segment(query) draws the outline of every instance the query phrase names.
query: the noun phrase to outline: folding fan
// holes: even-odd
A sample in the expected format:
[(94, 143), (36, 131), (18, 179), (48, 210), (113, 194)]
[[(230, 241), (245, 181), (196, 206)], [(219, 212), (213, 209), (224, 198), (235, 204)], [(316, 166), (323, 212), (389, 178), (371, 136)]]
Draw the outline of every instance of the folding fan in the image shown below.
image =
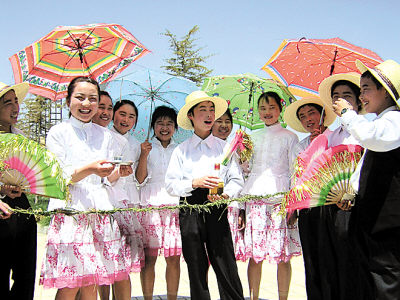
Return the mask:
[(43, 146), (34, 141), (27, 139), (21, 135), (11, 134), (0, 134), (0, 182), (4, 184), (9, 184), (21, 187), (24, 192), (50, 197), (62, 199), (66, 199), (67, 189), (67, 180), (64, 178), (62, 170), (54, 154), (50, 152)]
[(312, 161), (303, 161), (307, 166), (297, 180), (296, 184), (287, 194), (285, 200), (285, 209), (290, 212), (297, 209), (309, 208), (324, 205), (334, 204), (340, 201), (343, 197), (354, 193), (350, 183), (350, 177), (354, 172), (358, 162), (361, 158), (363, 148), (358, 145), (339, 145), (328, 149), (316, 156), (309, 156), (308, 159)]

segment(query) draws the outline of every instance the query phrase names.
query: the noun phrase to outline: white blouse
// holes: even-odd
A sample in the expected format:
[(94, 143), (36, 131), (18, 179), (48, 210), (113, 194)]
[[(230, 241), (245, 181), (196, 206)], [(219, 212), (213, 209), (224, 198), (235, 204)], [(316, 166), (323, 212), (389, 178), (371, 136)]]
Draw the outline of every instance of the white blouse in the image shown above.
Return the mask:
[(179, 197), (169, 195), (165, 188), (165, 175), (167, 171), (168, 165), (172, 155), (173, 150), (177, 147), (177, 144), (172, 141), (165, 149), (156, 137), (152, 141), (152, 148), (147, 159), (147, 172), (148, 174), (145, 180), (141, 185), (140, 190), (141, 205), (144, 206), (179, 205)]
[[(70, 177), (76, 169), (80, 168), (96, 161), (105, 159), (109, 160), (113, 158), (113, 136), (109, 130), (93, 123), (84, 123), (72, 117), (68, 120), (56, 125), (51, 128), (47, 136), (46, 144), (49, 150), (56, 155), (65, 174)], [(104, 210), (113, 209), (115, 203), (111, 199), (108, 194), (100, 176), (93, 174), (86, 177), (80, 181), (69, 186), (72, 201), (66, 206), (78, 210), (84, 211), (90, 209), (97, 209)]]
[[(140, 204), (140, 199), (139, 195), (138, 186), (135, 176), (135, 170), (136, 170), (140, 154), (140, 144), (129, 132), (123, 135), (121, 135), (113, 126), (110, 130), (114, 133), (113, 134), (119, 137), (123, 137), (123, 142), (124, 140), (128, 141), (128, 148), (123, 150), (124, 151), (123, 158), (124, 161), (133, 161), (132, 170), (133, 168), (133, 172), (130, 176), (122, 177), (118, 180), (118, 185), (123, 185), (126, 192), (129, 197), (128, 201), (130, 206), (136, 206)], [(121, 141), (122, 140), (118, 138), (119, 144), (117, 147), (123, 148), (125, 147)]]
[(255, 132), (251, 136), (254, 146), (254, 151), (253, 156), (250, 162), (250, 173), (242, 191), (242, 195), (265, 195), (288, 191), (290, 187), (290, 170), (289, 165), (291, 161), (290, 152), (293, 147), (298, 143), (298, 138), (296, 134), (284, 128), (279, 123), (274, 125), (266, 127)]

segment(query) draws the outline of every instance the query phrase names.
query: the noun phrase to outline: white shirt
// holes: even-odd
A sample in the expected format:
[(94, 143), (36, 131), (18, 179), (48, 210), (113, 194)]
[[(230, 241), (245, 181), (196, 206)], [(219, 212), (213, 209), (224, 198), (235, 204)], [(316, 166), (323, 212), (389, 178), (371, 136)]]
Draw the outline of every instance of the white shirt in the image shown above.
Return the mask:
[(149, 173), (140, 187), (141, 206), (144, 206), (179, 205), (179, 197), (169, 195), (165, 188), (165, 177), (172, 154), (177, 145), (171, 140), (170, 144), (165, 149), (162, 145), (160, 141), (156, 138), (150, 141), (152, 142), (152, 148), (147, 159), (147, 173)]
[[(113, 144), (114, 140), (110, 131), (102, 127), (91, 122), (87, 123), (82, 122), (73, 117), (68, 120), (56, 125), (51, 128), (47, 136), (46, 144), (49, 150), (55, 154), (66, 176), (70, 177), (76, 169), (80, 168), (96, 161), (104, 159), (112, 159), (113, 155)], [(93, 174), (86, 177), (80, 181), (69, 186), (72, 201), (67, 205), (75, 209), (84, 211), (90, 209), (99, 209), (104, 210), (113, 209), (114, 204), (108, 195), (106, 188), (102, 183), (101, 177)]]
[[(375, 120), (370, 121), (351, 110), (343, 114), (340, 119), (346, 129), (359, 143), (363, 147), (367, 150), (371, 150), (377, 152), (386, 152), (400, 147), (400, 112), (396, 106), (391, 106), (379, 114)], [(358, 165), (350, 180), (353, 188), (357, 193), (359, 184), (360, 173), (364, 159), (363, 155)]]
[[(117, 141), (120, 145), (117, 145), (117, 149), (124, 149), (123, 161), (133, 161), (132, 170), (133, 168), (133, 173), (128, 176), (120, 178), (117, 183), (119, 185), (123, 185), (125, 191), (129, 197), (129, 206), (135, 206), (140, 204), (140, 198), (135, 175), (135, 170), (136, 170), (140, 154), (140, 144), (129, 132), (123, 135), (118, 132), (113, 126), (110, 130), (114, 135), (118, 137)], [(125, 141), (127, 141), (128, 146), (126, 149)], [(123, 201), (123, 199), (120, 200)]]
[(355, 145), (359, 145), (360, 143), (347, 131), (343, 125), (341, 125), (333, 131), (331, 135), (329, 135), (328, 140), (328, 147), (332, 147), (337, 146), (342, 144), (345, 145), (351, 145), (351, 144)]
[(254, 146), (254, 152), (250, 164), (250, 173), (242, 191), (242, 195), (261, 195), (274, 194), (278, 192), (285, 192), (289, 190), (290, 186), (290, 170), (289, 165), (291, 161), (290, 155), (290, 151), (298, 142), (298, 138), (296, 134), (284, 128), (279, 123), (271, 126), (267, 126), (251, 135)]
[[(193, 179), (205, 176), (211, 176), (215, 174), (214, 167), (215, 163), (221, 163), (225, 153), (226, 149), (229, 145), (224, 141), (216, 137), (211, 134), (204, 140), (195, 134), (194, 135), (176, 147), (172, 154), (165, 178), (166, 188), (170, 195), (181, 197), (190, 196), (193, 190), (192, 183)], [(224, 192), (231, 198), (236, 197), (240, 191), (243, 185), (243, 178), (237, 160), (233, 157), (226, 166), (221, 165), (219, 176), (224, 182)]]

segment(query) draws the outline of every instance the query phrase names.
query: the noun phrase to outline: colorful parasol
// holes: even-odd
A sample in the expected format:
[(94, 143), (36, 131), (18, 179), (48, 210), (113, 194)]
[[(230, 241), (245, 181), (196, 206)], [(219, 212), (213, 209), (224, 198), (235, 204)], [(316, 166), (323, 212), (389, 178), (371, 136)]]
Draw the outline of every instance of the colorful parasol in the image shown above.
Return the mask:
[(327, 149), (318, 155), (309, 155), (303, 157), (308, 157), (308, 161), (303, 162), (308, 166), (301, 172), (301, 176), (297, 180), (295, 186), (286, 194), (284, 208), (289, 212), (299, 209), (309, 208), (318, 206), (334, 204), (338, 202), (344, 197), (348, 195), (355, 195), (350, 183), (350, 178), (354, 171), (362, 155), (363, 148), (358, 145), (339, 145)]
[(79, 26), (58, 26), (53, 31), (29, 46), (10, 57), (16, 83), (29, 82), (31, 93), (55, 100), (64, 98), (67, 93), (67, 86), (72, 79), (78, 76), (89, 76), (100, 83), (106, 82), (114, 78), (134, 61), (149, 52), (133, 35), (120, 25), (116, 24), (91, 24)]
[[(265, 125), (259, 118), (257, 103), (258, 98), (262, 93), (270, 91), (276, 92), (281, 98), (283, 110), (281, 114), (282, 117), (286, 105), (288, 105), (297, 99), (293, 96), (285, 86), (270, 79), (265, 79), (249, 73), (236, 75), (223, 75), (206, 78), (202, 86), (202, 90), (206, 92), (211, 96), (219, 96), (227, 100), (233, 117), (233, 122), (241, 126), (243, 126), (252, 130), (261, 128)], [(279, 121), (284, 124), (281, 116)]]
[(310, 39), (302, 38), (298, 40), (285, 39), (274, 54), (262, 68), (265, 71), (273, 78), (287, 86), (294, 95), (302, 97), (318, 96), (318, 89), (319, 85), (323, 80), (331, 75), (340, 73), (359, 72), (355, 64), (356, 59), (360, 60), (370, 68), (382, 62), (382, 60), (377, 54), (370, 50), (353, 45), (339, 38), (323, 39)]
[[(150, 131), (150, 121), (152, 113), (157, 106), (165, 105), (171, 107), (177, 111), (184, 105), (186, 96), (198, 88), (195, 83), (187, 79), (143, 68), (134, 72), (111, 81), (102, 86), (110, 93), (114, 101), (121, 99), (125, 99), (133, 101), (139, 109), (139, 116), (137, 124), (133, 134), (138, 140), (142, 142), (149, 137)], [(173, 137), (175, 141), (179, 143), (186, 139), (192, 135), (192, 131), (186, 130), (179, 128)]]
[(62, 170), (54, 154), (50, 152), (43, 146), (20, 135), (12, 134), (0, 134), (0, 182), (4, 184), (9, 184), (21, 187), (24, 192), (61, 199), (66, 199), (67, 195), (68, 185), (67, 180), (64, 178)]

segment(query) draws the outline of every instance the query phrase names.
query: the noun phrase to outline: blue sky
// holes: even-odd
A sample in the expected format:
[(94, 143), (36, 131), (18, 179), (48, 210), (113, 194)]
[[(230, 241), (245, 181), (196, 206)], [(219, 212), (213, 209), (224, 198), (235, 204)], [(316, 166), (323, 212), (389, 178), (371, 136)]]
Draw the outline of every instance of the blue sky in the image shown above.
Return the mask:
[(3, 40), (0, 50), (0, 82), (14, 83), (11, 66), (8, 59), (11, 55), (45, 35), (58, 25), (79, 25), (91, 23), (118, 23), (124, 26), (152, 52), (139, 60), (136, 63), (156, 70), (163, 64), (163, 59), (169, 57), (168, 40), (160, 34), (168, 29), (179, 37), (183, 35), (196, 24), (200, 27), (197, 44), (206, 47), (203, 54), (215, 54), (208, 60), (207, 67), (214, 69), (213, 75), (251, 72), (266, 77), (266, 72), (259, 70), (285, 38), (297, 39), (302, 37), (313, 38), (322, 38), (339, 37), (349, 42), (375, 51), (384, 59), (393, 59), (400, 62), (400, 35), (398, 23), (400, 5), (398, 1), (343, 0), (329, 1), (295, 1), (291, 0), (277, 1), (234, 1), (205, 0), (201, 1), (152, 0), (142, 1), (132, 0), (128, 1), (112, 0), (108, 1), (74, 0), (64, 1), (46, 0), (28, 1), (4, 1), (0, 21)]

